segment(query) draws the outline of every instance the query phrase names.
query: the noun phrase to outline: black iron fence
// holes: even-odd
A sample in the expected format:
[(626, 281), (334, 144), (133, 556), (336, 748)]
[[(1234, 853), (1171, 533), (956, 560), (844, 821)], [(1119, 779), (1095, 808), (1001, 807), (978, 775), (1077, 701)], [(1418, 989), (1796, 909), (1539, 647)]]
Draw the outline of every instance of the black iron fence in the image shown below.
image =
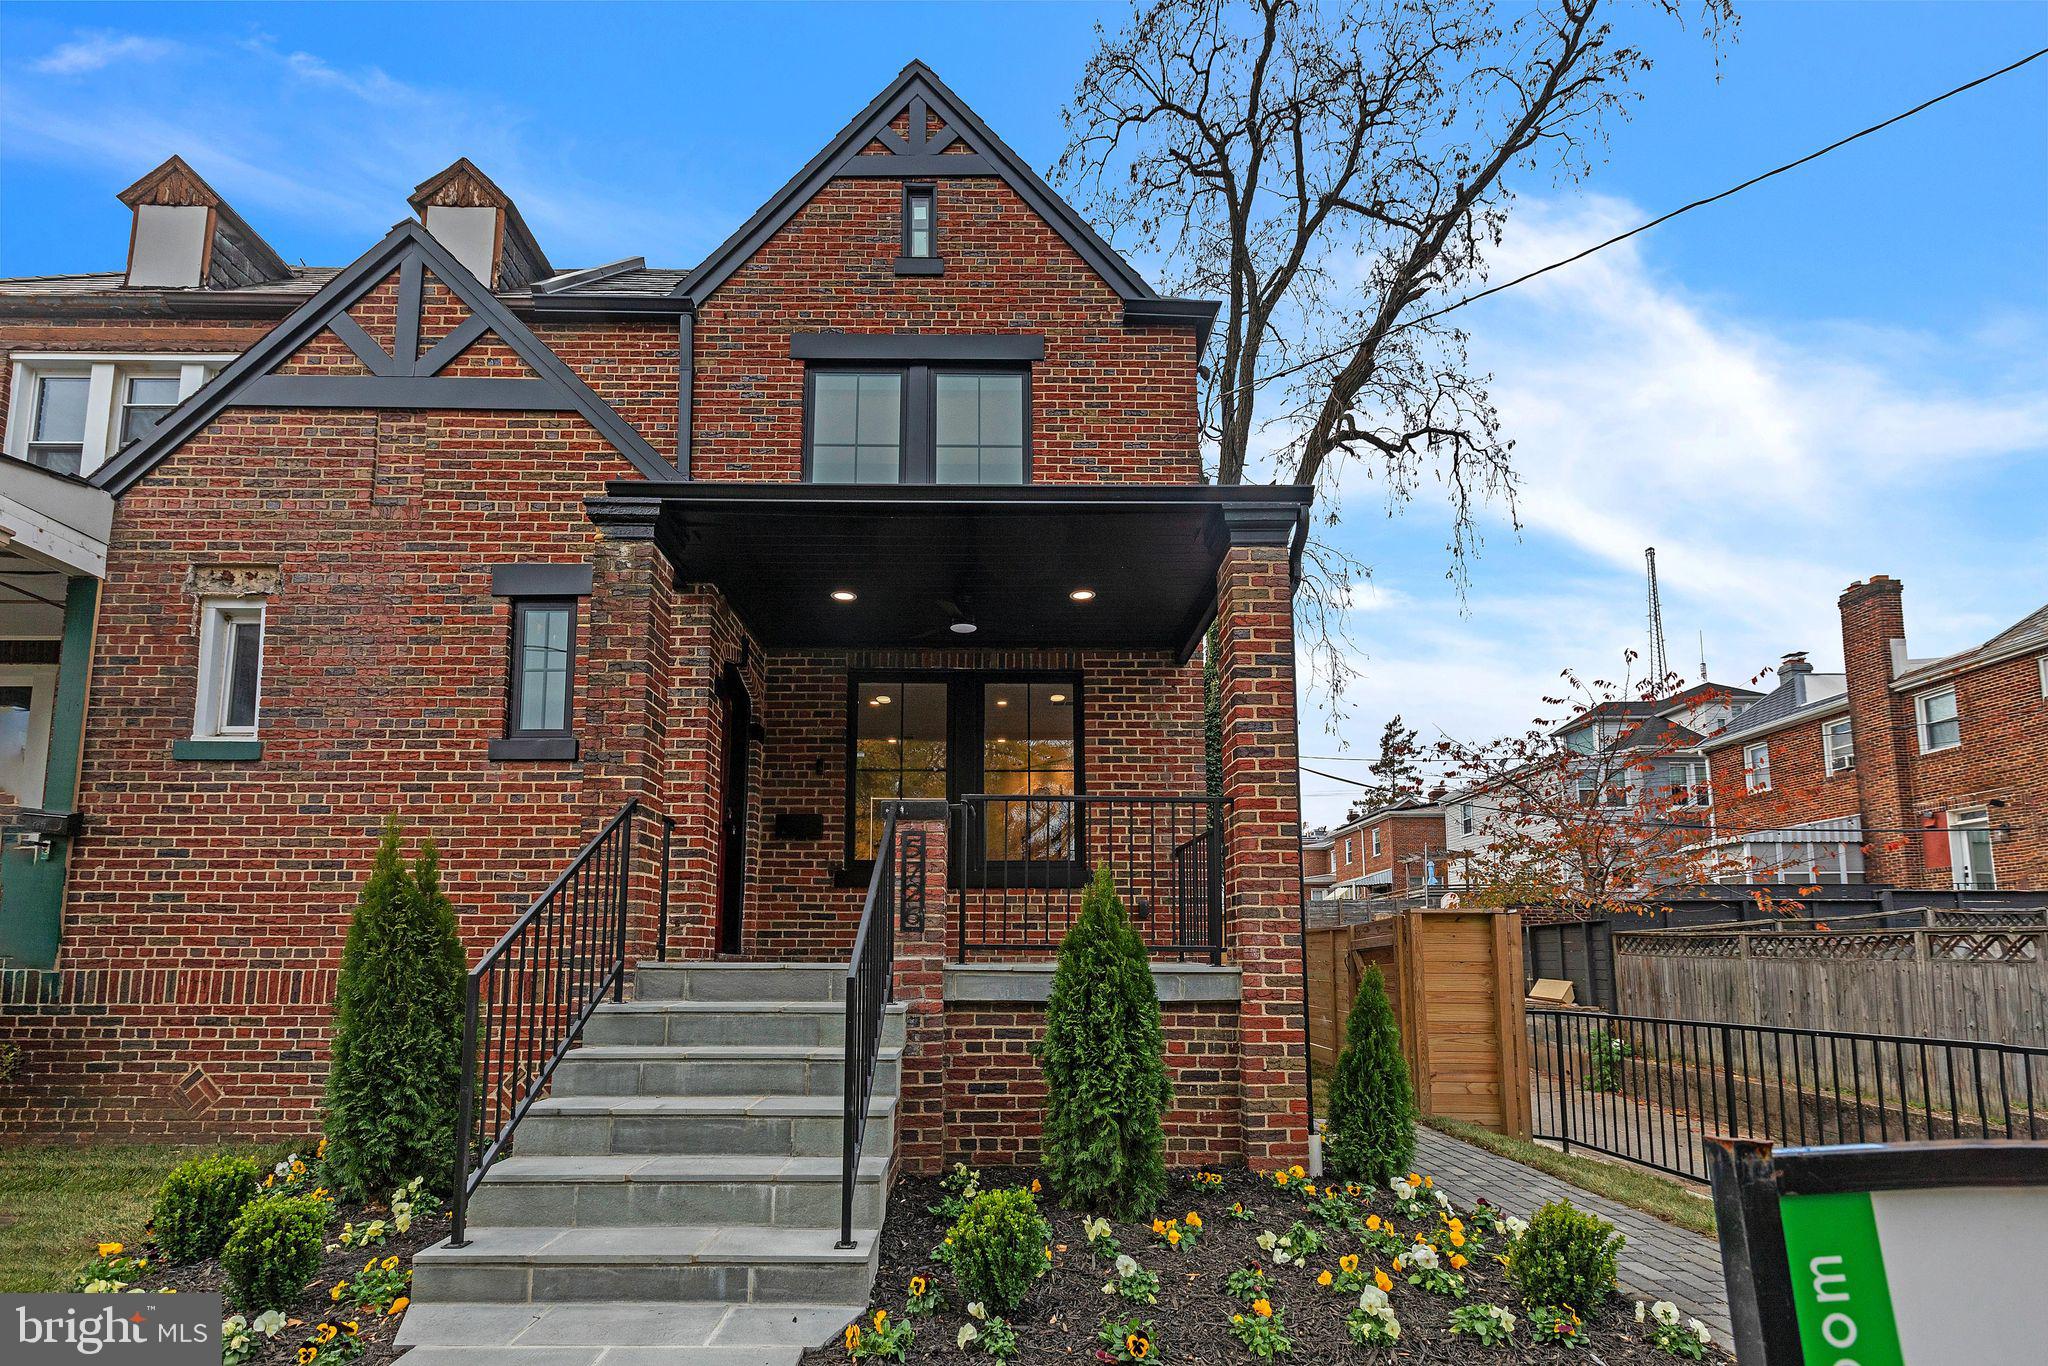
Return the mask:
[(899, 829), (896, 808), (885, 809), (872, 872), (844, 981), (845, 1010), (840, 1248), (853, 1248), (853, 1207), (892, 980), (895, 933), (899, 926), (910, 933), (924, 930), (927, 864), (926, 831), (913, 827)]
[[(639, 802), (629, 800), (471, 969), (468, 975), (459, 1091), (451, 1242), (465, 1246), (466, 1202), (487, 1170), (504, 1152), (519, 1121), (545, 1089), (554, 1070), (606, 994), (619, 1000), (623, 992), (628, 940), (628, 913)], [(666, 867), (673, 820), (661, 816), (661, 863)], [(659, 919), (666, 926), (666, 876), (661, 879)]]
[(961, 800), (952, 855), (958, 869), (957, 936), (962, 956), (1051, 955), (1078, 914), (1083, 893), (1097, 868), (1109, 868), (1132, 918), (1155, 956), (1221, 960), (1224, 799), (1199, 796), (972, 795)]
[(1531, 1008), (1528, 1015), (1534, 1136), (1594, 1150), (1696, 1180), (1707, 1179), (1702, 1139), (1719, 1133), (1806, 1146), (1941, 1139), (2048, 1139), (2048, 1048)]

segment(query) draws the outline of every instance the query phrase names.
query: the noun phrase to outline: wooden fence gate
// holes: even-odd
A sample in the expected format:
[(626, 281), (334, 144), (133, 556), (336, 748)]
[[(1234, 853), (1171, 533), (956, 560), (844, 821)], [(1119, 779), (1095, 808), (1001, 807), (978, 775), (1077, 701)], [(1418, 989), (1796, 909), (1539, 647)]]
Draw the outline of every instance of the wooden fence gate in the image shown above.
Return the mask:
[(1410, 909), (1363, 924), (1311, 929), (1306, 942), (1311, 1064), (1327, 1076), (1344, 1044), (1346, 1019), (1366, 965), (1378, 965), (1386, 982), (1422, 1114), (1459, 1119), (1522, 1137), (1530, 1128), (1529, 1058), (1524, 1017), (1523, 949), (1519, 915), (1512, 911), (1472, 909)]

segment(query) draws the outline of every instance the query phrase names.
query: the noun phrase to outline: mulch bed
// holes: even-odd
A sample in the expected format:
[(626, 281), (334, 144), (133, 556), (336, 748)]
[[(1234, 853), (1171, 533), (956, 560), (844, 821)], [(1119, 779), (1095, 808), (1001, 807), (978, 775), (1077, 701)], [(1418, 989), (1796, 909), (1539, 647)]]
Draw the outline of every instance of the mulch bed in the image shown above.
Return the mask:
[[(357, 1320), (362, 1353), (356, 1360), (372, 1364), (395, 1362), (401, 1351), (391, 1345), (401, 1319), (330, 1301), (329, 1288), (359, 1272), (367, 1258), (397, 1255), (408, 1270), (415, 1253), (448, 1237), (449, 1221), (446, 1211), (423, 1217), (417, 1215), (404, 1235), (388, 1227), (384, 1242), (369, 1248), (344, 1248), (334, 1241), (349, 1222), (359, 1226), (376, 1219), (390, 1220), (388, 1208), (381, 1203), (355, 1204), (338, 1201), (320, 1269), (296, 1303), (286, 1309), (287, 1325), (247, 1360), (256, 1363), (297, 1363), (299, 1348), (309, 1341), (316, 1326), (323, 1321)], [(154, 1244), (128, 1244), (127, 1255), (149, 1257), (151, 1270), (133, 1283), (149, 1292), (220, 1293), (224, 1298), (224, 1315), (242, 1314), (253, 1321), (257, 1312), (237, 1305), (218, 1258), (186, 1263), (162, 1263)], [(321, 1352), (318, 1361), (341, 1361), (343, 1357), (331, 1348)]]
[[(1586, 1320), (1589, 1351), (1532, 1341), (1533, 1327), (1494, 1256), (1505, 1239), (1493, 1235), (1464, 1271), (1468, 1294), (1462, 1301), (1429, 1293), (1396, 1275), (1391, 1300), (1403, 1330), (1397, 1347), (1364, 1347), (1352, 1342), (1344, 1322), (1359, 1298), (1316, 1286), (1315, 1276), (1346, 1252), (1359, 1252), (1365, 1275), (1388, 1261), (1369, 1252), (1351, 1234), (1325, 1226), (1297, 1198), (1244, 1170), (1224, 1171), (1221, 1186), (1196, 1186), (1189, 1173), (1177, 1174), (1159, 1216), (1173, 1218), (1198, 1210), (1206, 1232), (1193, 1252), (1172, 1251), (1156, 1239), (1147, 1223), (1113, 1224), (1117, 1242), (1162, 1281), (1156, 1305), (1136, 1305), (1102, 1292), (1110, 1272), (1091, 1263), (1080, 1215), (1058, 1208), (1041, 1195), (1041, 1209), (1053, 1226), (1054, 1261), (1024, 1307), (1006, 1317), (1019, 1338), (1018, 1363), (1096, 1361), (1099, 1325), (1136, 1316), (1153, 1321), (1154, 1359), (1166, 1363), (1243, 1363), (1257, 1360), (1229, 1334), (1229, 1316), (1243, 1307), (1224, 1290), (1228, 1274), (1252, 1261), (1264, 1267), (1276, 1288), (1271, 1301), (1284, 1309), (1291, 1362), (1358, 1361), (1374, 1363), (1575, 1363), (1579, 1366), (1668, 1366), (1678, 1360), (1651, 1346), (1646, 1329), (1634, 1322), (1634, 1301), (1617, 1296)], [(888, 1207), (874, 1304), (900, 1318), (910, 1277), (923, 1274), (944, 1293), (946, 1304), (920, 1320), (906, 1361), (954, 1365), (989, 1360), (972, 1344), (967, 1355), (956, 1348), (956, 1334), (969, 1320), (950, 1272), (929, 1255), (947, 1234), (947, 1221), (929, 1212), (944, 1194), (936, 1179), (898, 1176)], [(1451, 1309), (1483, 1301), (1505, 1306), (1518, 1316), (1510, 1343), (1491, 1348), (1448, 1330)], [(1264, 1230), (1284, 1236), (1297, 1220), (1323, 1233), (1323, 1250), (1305, 1266), (1278, 1266), (1255, 1242)], [(1404, 1239), (1439, 1224), (1401, 1219), (1384, 1189), (1361, 1200), (1361, 1210), (1391, 1220)], [(1036, 1172), (983, 1168), (982, 1190), (1029, 1184)], [(804, 1366), (846, 1362), (844, 1347), (835, 1344), (805, 1352)], [(1254, 1216), (1238, 1223), (1224, 1214), (1238, 1200)], [(1718, 1346), (1709, 1350), (1709, 1362), (1732, 1361)]]

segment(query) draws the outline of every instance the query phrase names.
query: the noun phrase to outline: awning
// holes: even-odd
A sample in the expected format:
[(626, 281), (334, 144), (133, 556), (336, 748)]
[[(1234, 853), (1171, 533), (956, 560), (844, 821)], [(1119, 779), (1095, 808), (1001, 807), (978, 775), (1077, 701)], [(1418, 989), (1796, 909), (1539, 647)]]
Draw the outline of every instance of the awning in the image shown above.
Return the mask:
[(1170, 650), (1183, 660), (1193, 653), (1216, 608), (1216, 573), (1231, 543), (1287, 546), (1298, 564), (1312, 494), (1307, 488), (1107, 485), (939, 486), (848, 486), (620, 481), (587, 506), (600, 526), (648, 525), (682, 581), (717, 585), (767, 647), (1014, 647)]

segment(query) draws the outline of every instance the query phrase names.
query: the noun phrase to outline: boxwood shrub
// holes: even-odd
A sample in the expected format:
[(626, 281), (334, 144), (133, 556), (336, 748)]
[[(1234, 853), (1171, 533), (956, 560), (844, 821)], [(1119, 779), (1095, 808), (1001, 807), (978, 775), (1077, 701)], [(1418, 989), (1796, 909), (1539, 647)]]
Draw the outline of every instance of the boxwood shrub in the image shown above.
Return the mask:
[(238, 1307), (251, 1314), (274, 1308), (287, 1309), (296, 1302), (321, 1265), (325, 1228), (331, 1208), (324, 1198), (309, 1195), (270, 1197), (252, 1201), (237, 1218), (220, 1256)]
[(1009, 1312), (1022, 1304), (1034, 1281), (1048, 1270), (1051, 1230), (1028, 1189), (1009, 1189), (986, 1192), (974, 1198), (950, 1230), (953, 1264), (960, 1287), (969, 1302), (981, 1301), (993, 1313)]
[(240, 1212), (258, 1194), (259, 1164), (252, 1158), (222, 1154), (193, 1157), (173, 1169), (160, 1189), (152, 1212), (156, 1243), (173, 1261), (191, 1261), (219, 1255)]

